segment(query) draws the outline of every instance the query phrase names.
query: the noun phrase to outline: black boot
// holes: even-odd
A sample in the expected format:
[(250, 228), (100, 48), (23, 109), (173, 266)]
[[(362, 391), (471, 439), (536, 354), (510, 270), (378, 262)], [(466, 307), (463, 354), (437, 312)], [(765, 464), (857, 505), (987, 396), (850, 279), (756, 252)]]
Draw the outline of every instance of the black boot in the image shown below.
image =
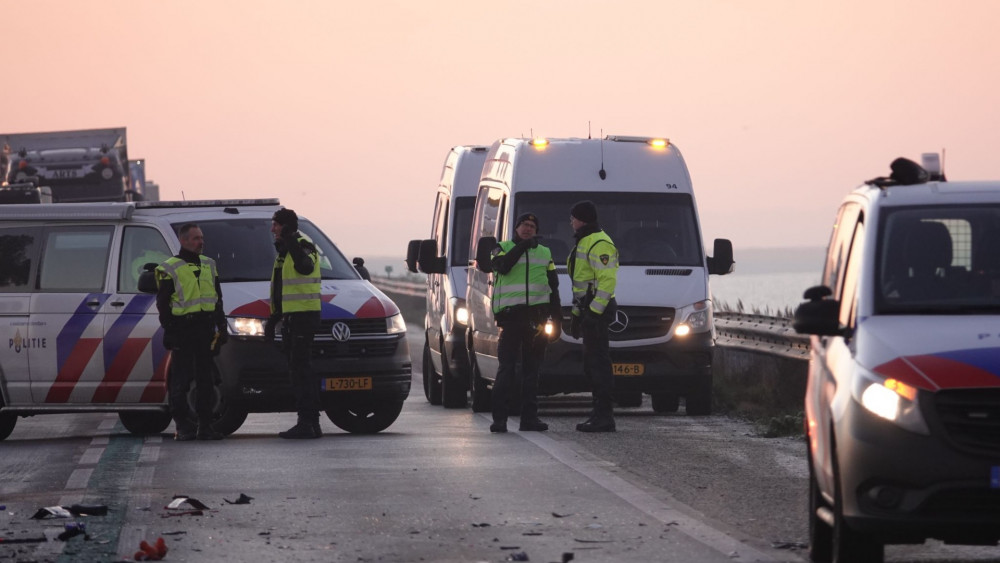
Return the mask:
[(322, 437), (322, 432), (318, 417), (313, 421), (312, 420), (312, 425), (314, 432), (317, 435), (314, 437), (318, 438)]
[(223, 434), (216, 431), (212, 428), (210, 420), (201, 419), (199, 422), (196, 435), (198, 440), (221, 440), (225, 437)]
[(322, 435), (317, 431), (318, 420), (310, 420), (303, 416), (299, 416), (296, 425), (283, 432), (279, 432), (279, 437), (287, 439), (313, 439), (318, 438)]
[(584, 422), (577, 425), (576, 430), (583, 432), (616, 432), (616, 426), (612, 415), (610, 414), (598, 414)]
[(197, 433), (197, 428), (192, 422), (185, 417), (180, 417), (175, 419), (176, 431), (174, 437), (174, 441), (191, 441), (196, 439)]
[(522, 417), (519, 427), (519, 431), (548, 431), (548, 425), (536, 417), (528, 419)]

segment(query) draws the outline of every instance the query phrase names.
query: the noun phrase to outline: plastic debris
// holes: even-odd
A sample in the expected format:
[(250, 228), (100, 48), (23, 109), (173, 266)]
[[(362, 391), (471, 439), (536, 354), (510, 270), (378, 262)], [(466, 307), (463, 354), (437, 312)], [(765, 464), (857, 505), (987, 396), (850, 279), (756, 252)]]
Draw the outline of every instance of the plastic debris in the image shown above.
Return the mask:
[(162, 515), (162, 517), (187, 516), (200, 516), (204, 514), (203, 510), (209, 510), (208, 506), (196, 499), (184, 496), (177, 496), (164, 508), (172, 512)]
[(808, 545), (802, 542), (782, 541), (772, 541), (771, 547), (775, 549), (788, 549), (790, 550), (807, 549)]
[(29, 519), (63, 518), (71, 518), (72, 514), (66, 509), (61, 506), (53, 506), (51, 507), (47, 507), (41, 508)]
[(488, 523), (471, 523), (472, 527), (479, 528), (488, 527), (492, 526)]
[(140, 542), (140, 549), (136, 551), (133, 557), (136, 561), (158, 561), (164, 558), (168, 551), (163, 538), (159, 536), (153, 546), (144, 540)]
[(238, 505), (247, 504), (251, 504), (251, 500), (254, 498), (241, 493), (237, 499), (237, 500), (233, 501), (223, 498), (224, 501), (230, 504), (240, 504)]
[(64, 531), (57, 536), (57, 539), (61, 541), (67, 541), (71, 538), (83, 534), (85, 542), (90, 540), (90, 536), (86, 534), (86, 527), (84, 522), (74, 522), (72, 523), (66, 523), (64, 527)]
[(0, 544), (16, 544), (39, 543), (43, 543), (49, 540), (43, 536), (41, 537), (17, 538), (6, 538), (0, 537)]
[(76, 516), (103, 516), (108, 514), (108, 507), (105, 505), (89, 504), (73, 504), (68, 507), (64, 507), (72, 514)]
[(508, 561), (521, 561), (521, 562), (530, 560), (526, 552), (516, 552), (511, 554), (505, 559)]
[(574, 515), (572, 513), (560, 514), (562, 513), (552, 512), (552, 516), (556, 518), (562, 518), (570, 516)]

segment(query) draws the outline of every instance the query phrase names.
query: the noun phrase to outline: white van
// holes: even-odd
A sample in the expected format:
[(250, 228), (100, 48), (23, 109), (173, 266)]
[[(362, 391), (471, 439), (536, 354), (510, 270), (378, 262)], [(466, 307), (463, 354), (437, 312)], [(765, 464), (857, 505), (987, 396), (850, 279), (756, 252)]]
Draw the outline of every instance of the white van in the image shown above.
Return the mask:
[(869, 181), (849, 194), (838, 210), (823, 269), (822, 286), (810, 288), (795, 315), (795, 329), (813, 335), (805, 406), (810, 478), (810, 555), (814, 561), (881, 562), (886, 543), (919, 543), (934, 537), (947, 543), (994, 544), (1000, 539), (1000, 182), (947, 182), (931, 154), (923, 167), (901, 158), (892, 164), (893, 176)]
[[(0, 205), (0, 345), (0, 395), (0, 440), (12, 433), (17, 417), (48, 413), (117, 412), (125, 428), (134, 433), (158, 433), (170, 424), (166, 401), (170, 354), (164, 349), (154, 296), (139, 291), (139, 279), (146, 263), (156, 263), (180, 251), (175, 231), (185, 223), (197, 223), (205, 234), (205, 254), (217, 261), (231, 337), (216, 360), (221, 376), (213, 425), (219, 432), (230, 433), (239, 428), (249, 412), (294, 411), (294, 401), (280, 340), (272, 345), (263, 339), (263, 320), (269, 316), (269, 286), (275, 253), (270, 232), (272, 214), (280, 207), (277, 199), (266, 200)], [(411, 369), (405, 326), (396, 304), (362, 278), (324, 233), (303, 217), (299, 230), (315, 242), (322, 257), (322, 324), (313, 344), (313, 368), (323, 385), (322, 404), (332, 423), (351, 432), (379, 432), (395, 421), (409, 392)]]
[[(564, 262), (575, 245), (569, 219), (570, 209), (577, 200), (589, 199), (597, 205), (600, 225), (617, 245), (620, 258), (616, 294), (618, 313), (610, 328), (610, 350), (615, 378), (615, 398), (620, 406), (640, 406), (643, 393), (651, 394), (653, 409), (658, 412), (676, 411), (682, 395), (686, 400), (686, 412), (692, 416), (711, 413), (712, 357), (715, 337), (709, 287), (709, 273), (725, 274), (732, 270), (732, 244), (726, 239), (716, 239), (713, 259), (705, 256), (695, 198), (687, 168), (676, 146), (661, 138), (612, 136), (601, 139), (503, 139), (492, 145), (480, 178), (471, 237), (479, 262), (485, 262), (496, 241), (512, 238), (515, 217), (530, 211), (539, 217), (538, 232), (558, 266), (564, 327), (558, 341), (549, 344), (540, 373), (539, 394), (584, 392), (591, 388), (583, 370), (581, 342), (570, 337), (571, 285)], [(470, 267), (466, 302), (469, 310), (469, 346), (472, 362), (471, 387), (474, 410), (489, 410), (490, 388), (496, 376), (498, 332), (491, 310), (493, 275)]]
[(407, 254), (407, 267), (412, 272), (420, 271), (427, 274), (427, 313), (425, 317), (425, 342), (423, 354), (423, 381), (425, 396), (431, 404), (454, 408), (466, 407), (470, 372), (466, 341), (467, 311), (465, 301), (471, 222), (477, 187), (488, 147), (484, 146), (456, 146), (450, 150), (445, 160), (435, 199), (430, 239), (410, 241)]

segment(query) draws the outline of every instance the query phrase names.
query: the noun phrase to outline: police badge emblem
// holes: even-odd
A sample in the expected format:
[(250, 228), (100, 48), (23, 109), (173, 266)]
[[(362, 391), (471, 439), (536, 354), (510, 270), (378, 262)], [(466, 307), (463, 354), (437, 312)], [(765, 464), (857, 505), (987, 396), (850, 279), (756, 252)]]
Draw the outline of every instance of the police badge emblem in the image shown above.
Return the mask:
[(603, 254), (599, 256), (599, 258), (602, 264), (606, 266), (608, 264), (610, 257), (608, 254)]

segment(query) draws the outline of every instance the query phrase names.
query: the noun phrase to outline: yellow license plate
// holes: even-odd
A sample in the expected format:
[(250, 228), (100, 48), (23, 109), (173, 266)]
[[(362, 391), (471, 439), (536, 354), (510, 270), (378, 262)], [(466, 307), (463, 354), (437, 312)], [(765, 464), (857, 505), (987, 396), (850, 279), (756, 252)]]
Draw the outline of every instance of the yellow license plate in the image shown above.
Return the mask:
[(613, 363), (612, 366), (613, 374), (616, 376), (640, 376), (644, 374), (644, 364), (638, 363)]
[(346, 378), (327, 378), (324, 382), (323, 390), (328, 391), (343, 391), (372, 390), (372, 377), (348, 377)]

